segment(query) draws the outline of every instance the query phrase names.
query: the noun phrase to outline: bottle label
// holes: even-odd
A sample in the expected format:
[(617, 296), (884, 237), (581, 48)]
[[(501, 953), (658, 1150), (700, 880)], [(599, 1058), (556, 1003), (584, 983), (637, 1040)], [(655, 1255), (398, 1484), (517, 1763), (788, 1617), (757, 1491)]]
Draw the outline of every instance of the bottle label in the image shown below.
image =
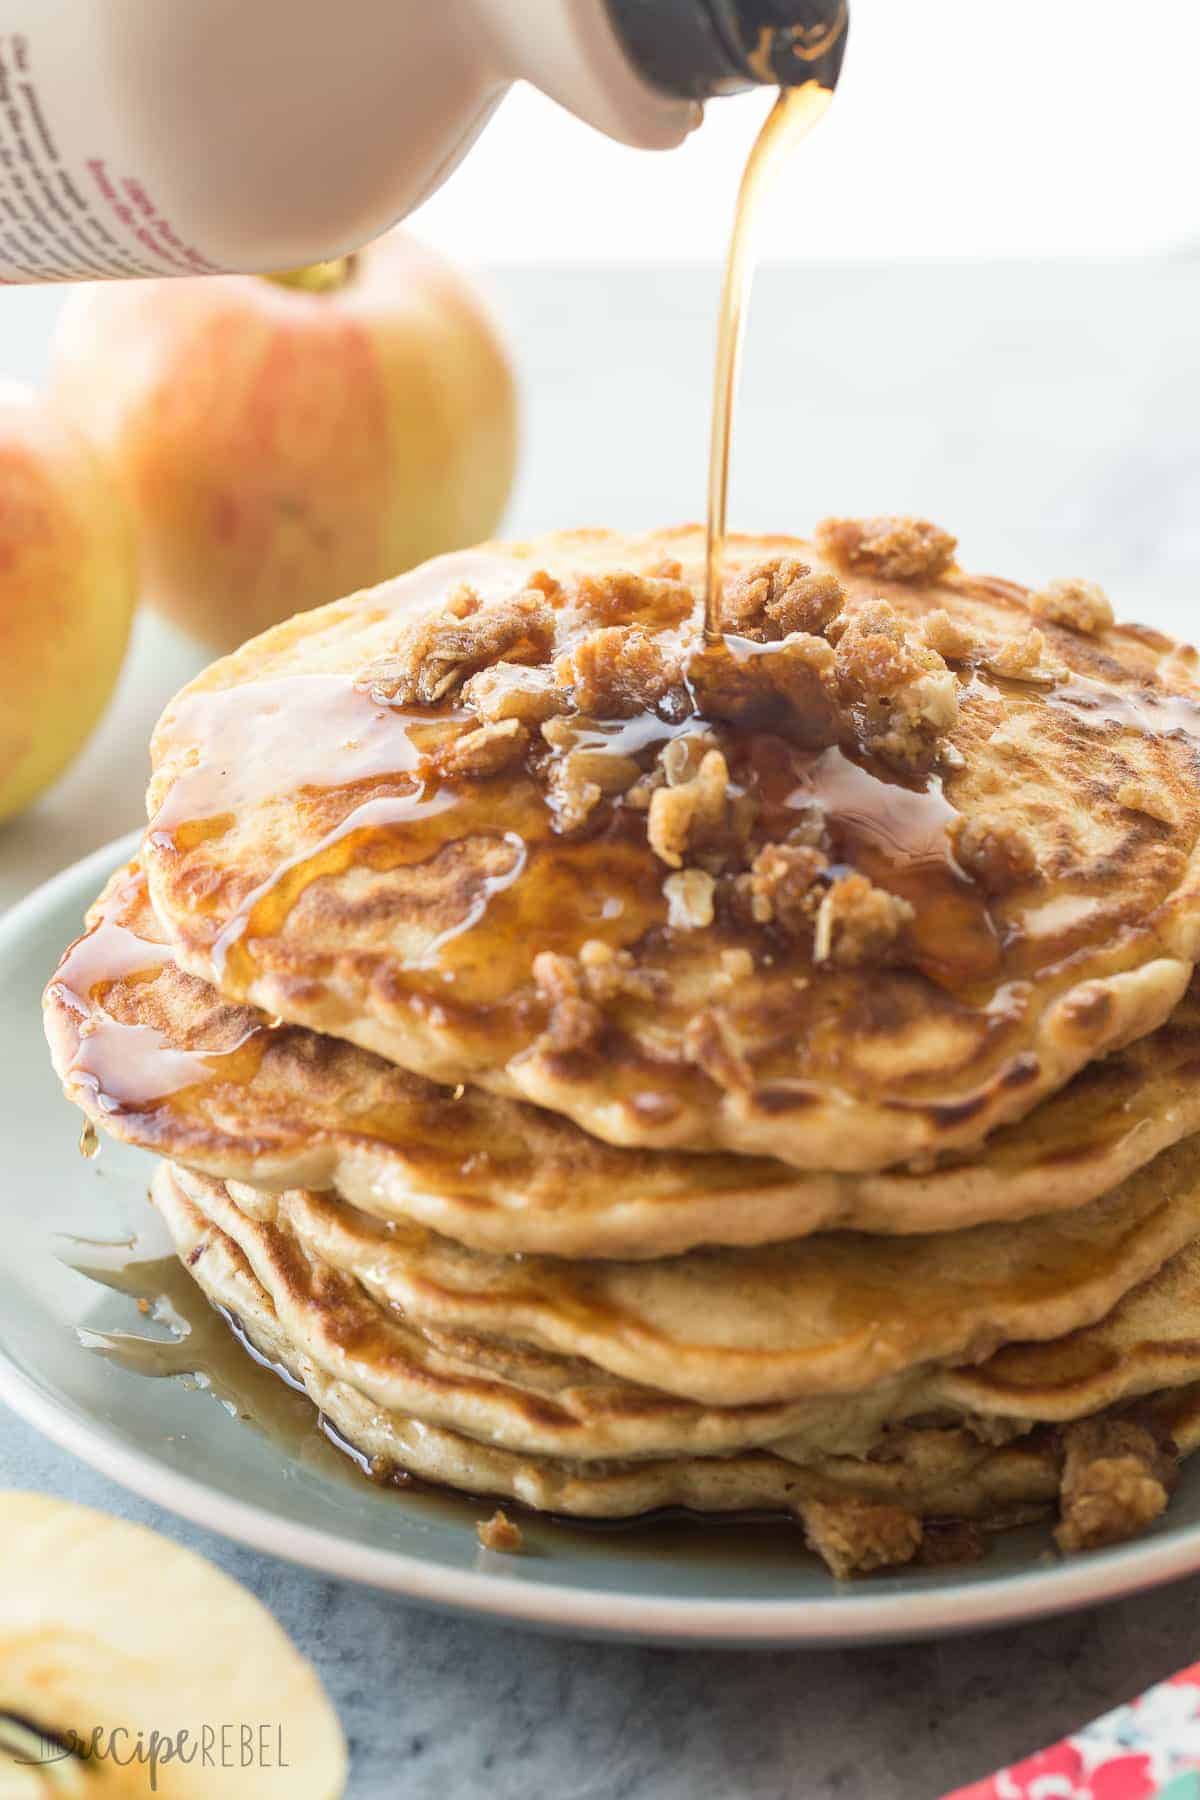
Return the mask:
[(35, 44), (27, 31), (0, 32), (0, 284), (214, 273), (221, 270), (173, 224), (145, 174), (130, 166), (128, 153), (115, 142), (106, 143), (91, 116), (75, 116), (52, 70), (39, 67)]

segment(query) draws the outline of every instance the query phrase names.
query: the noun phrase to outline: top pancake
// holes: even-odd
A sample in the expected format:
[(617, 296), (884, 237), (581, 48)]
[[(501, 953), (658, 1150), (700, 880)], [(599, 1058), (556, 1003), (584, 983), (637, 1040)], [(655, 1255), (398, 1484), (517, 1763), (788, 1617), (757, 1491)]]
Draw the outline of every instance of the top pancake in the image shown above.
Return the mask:
[(1181, 997), (1200, 946), (1200, 712), (1194, 654), (1138, 627), (1110, 627), (1092, 591), (1068, 587), (1039, 594), (956, 571), (945, 535), (909, 522), (831, 523), (818, 532), (821, 549), (787, 538), (736, 538), (729, 547), (724, 644), (701, 653), (701, 533), (690, 528), (638, 539), (582, 532), (458, 555), (275, 628), (206, 671), (168, 709), (155, 735), (144, 862), (155, 910), (183, 966), (232, 998), (351, 1041), (432, 1078), (532, 1100), (616, 1144), (769, 1154), (803, 1167), (856, 1172), (974, 1145), (1105, 1052), (1157, 1027)]

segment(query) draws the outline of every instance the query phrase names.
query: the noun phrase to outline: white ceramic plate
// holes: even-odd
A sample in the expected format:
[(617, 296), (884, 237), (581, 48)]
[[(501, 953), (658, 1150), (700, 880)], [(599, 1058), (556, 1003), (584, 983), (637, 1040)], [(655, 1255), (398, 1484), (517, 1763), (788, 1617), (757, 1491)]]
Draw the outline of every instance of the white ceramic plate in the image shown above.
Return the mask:
[(98, 853), (53, 880), (0, 921), (0, 1089), (4, 1097), (5, 1159), (0, 1201), (0, 1397), (56, 1442), (146, 1498), (239, 1541), (329, 1573), (390, 1589), (413, 1600), (579, 1634), (695, 1644), (815, 1645), (912, 1638), (1012, 1622), (1114, 1598), (1200, 1569), (1200, 1460), (1186, 1475), (1165, 1519), (1147, 1537), (1127, 1546), (1065, 1562), (1052, 1558), (1046, 1531), (1028, 1530), (999, 1538), (985, 1562), (967, 1569), (900, 1572), (845, 1586), (835, 1584), (786, 1532), (733, 1525), (699, 1531), (681, 1525), (644, 1532), (566, 1529), (544, 1520), (528, 1524), (529, 1554), (509, 1559), (480, 1551), (473, 1528), (481, 1502), (375, 1487), (339, 1458), (298, 1455), (194, 1385), (132, 1373), (84, 1346), (78, 1331), (155, 1333), (131, 1300), (97, 1285), (64, 1263), (66, 1237), (118, 1240), (153, 1227), (145, 1196), (150, 1158), (107, 1144), (92, 1163), (78, 1155), (80, 1116), (61, 1096), (42, 1041), (40, 990), (106, 876), (133, 849), (131, 839)]

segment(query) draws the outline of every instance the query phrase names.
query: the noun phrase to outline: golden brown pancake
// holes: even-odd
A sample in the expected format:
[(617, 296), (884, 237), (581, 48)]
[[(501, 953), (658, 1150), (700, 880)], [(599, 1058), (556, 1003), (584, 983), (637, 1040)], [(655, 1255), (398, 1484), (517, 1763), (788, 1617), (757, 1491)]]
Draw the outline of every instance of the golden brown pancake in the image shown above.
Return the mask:
[[(1060, 1423), (1135, 1394), (1200, 1378), (1200, 1255), (1193, 1235), (1164, 1268), (1180, 1233), (1131, 1226), (1118, 1242), (1110, 1216), (1095, 1219), (1096, 1267), (1087, 1267), (1081, 1241), (1044, 1243), (1044, 1264), (1004, 1255), (1003, 1228), (982, 1228), (980, 1243), (931, 1243), (927, 1286), (892, 1283), (868, 1240), (812, 1240), (813, 1257), (757, 1252), (749, 1270), (739, 1253), (650, 1265), (570, 1265), (557, 1275), (543, 1263), (528, 1271), (439, 1242), (388, 1244), (337, 1203), (299, 1192), (272, 1197), (175, 1167), (155, 1178), (183, 1195), (244, 1252), (289, 1333), (323, 1365), (386, 1404), (517, 1449), (587, 1458), (691, 1450), (706, 1453), (791, 1439), (791, 1453), (872, 1447), (881, 1426), (935, 1413), (1019, 1422), (1046, 1417)], [(971, 1337), (962, 1367), (941, 1367), (953, 1328)], [(1008, 1370), (995, 1346), (1024, 1336)], [(956, 1316), (928, 1327), (920, 1314), (942, 1307)], [(1010, 1329), (994, 1324), (1008, 1300)], [(1128, 1296), (1113, 1313), (1104, 1293)], [(1080, 1329), (1052, 1325), (1075, 1316)]]
[(1164, 1510), (1177, 1456), (1200, 1432), (1200, 676), (1196, 652), (1114, 618), (1101, 590), (1073, 581), (1030, 592), (958, 569), (952, 538), (919, 520), (825, 521), (813, 541), (746, 537), (730, 546), (719, 638), (702, 633), (702, 534), (573, 533), (465, 553), (272, 630), (204, 673), (168, 709), (155, 735), (149, 823), (137, 865), (114, 876), (46, 990), (46, 1025), (58, 1073), (94, 1125), (164, 1155), (153, 1190), (180, 1253), (207, 1293), (375, 1465), (583, 1515), (621, 1516), (662, 1504), (789, 1510), (839, 1574), (919, 1555), (933, 1515), (994, 1525), (1061, 1497), (1060, 1546), (1091, 1547), (1141, 1530)]
[(224, 1001), (205, 981), (181, 973), (165, 945), (136, 866), (116, 873), (88, 915), (88, 932), (65, 955), (47, 989), (44, 1012), (55, 1064), (70, 1097), (106, 1132), (218, 1176), (270, 1187), (333, 1187), (361, 1209), (383, 1220), (411, 1220), (484, 1251), (630, 1257), (673, 1254), (702, 1243), (754, 1245), (839, 1226), (888, 1234), (950, 1229), (995, 1219), (1029, 1217), (1088, 1203), (1200, 1126), (1200, 998), (1192, 988), (1165, 1026), (1087, 1069), (1018, 1124), (997, 1131), (978, 1156), (915, 1174), (903, 1170), (860, 1176), (798, 1171), (769, 1159), (623, 1149), (591, 1138), (563, 1117), (477, 1089), (447, 1090), (340, 1040), (270, 1021), (257, 1010)]
[(156, 733), (144, 859), (154, 907), (183, 967), (236, 1000), (344, 1039), (440, 1082), (467, 1082), (562, 1113), (612, 1144), (770, 1155), (803, 1167), (859, 1171), (973, 1146), (1065, 1083), (1083, 1064), (1159, 1026), (1182, 996), (1200, 944), (1200, 798), (1195, 658), (1155, 632), (1107, 625), (1104, 608), (961, 573), (931, 527), (834, 522), (812, 544), (780, 537), (733, 540), (724, 642), (700, 655), (701, 533), (690, 528), (633, 539), (596, 531), (465, 553), (277, 627), (200, 675), (167, 709)]
[[(411, 1225), (383, 1226), (330, 1197), (295, 1190), (266, 1199), (265, 1218), (298, 1244), (310, 1262), (348, 1274), (379, 1302), (421, 1325), (523, 1342), (588, 1359), (616, 1374), (707, 1404), (753, 1404), (823, 1393), (858, 1393), (915, 1366), (975, 1361), (1006, 1341), (1052, 1339), (1104, 1317), (1122, 1297), (1200, 1235), (1200, 1142), (1189, 1139), (1083, 1209), (1030, 1221), (901, 1239), (838, 1232), (752, 1249), (698, 1250), (677, 1257), (631, 1263), (486, 1256)], [(235, 1182), (228, 1190), (241, 1211), (264, 1213), (256, 1190)]]
[[(1100, 1478), (1101, 1520), (1076, 1507), (1066, 1521), (1075, 1527), (1072, 1548), (1131, 1534), (1161, 1512), (1170, 1483), (1148, 1441), (1188, 1455), (1200, 1444), (1200, 1387), (1186, 1386), (1147, 1398), (1135, 1412), (1109, 1412), (1060, 1432), (1044, 1428), (992, 1440), (964, 1424), (934, 1419), (894, 1428), (869, 1456), (807, 1450), (801, 1462), (773, 1450), (596, 1461), (522, 1453), (382, 1405), (345, 1373), (332, 1373), (290, 1332), (247, 1256), (164, 1169), (156, 1179), (155, 1196), (182, 1260), (213, 1304), (234, 1319), (261, 1355), (303, 1385), (323, 1415), (384, 1480), (411, 1474), (470, 1492), (506, 1496), (538, 1510), (600, 1518), (626, 1517), (669, 1505), (716, 1513), (763, 1509), (795, 1513), (840, 1572), (911, 1559), (919, 1549), (926, 1521), (974, 1520), (992, 1528), (1017, 1523), (1050, 1506), (1060, 1491), (1066, 1457), (1090, 1466)], [(862, 1507), (894, 1509), (908, 1519), (860, 1511)], [(1111, 1454), (1085, 1457), (1090, 1433), (1093, 1447)]]
[(1050, 1345), (1008, 1344), (978, 1366), (944, 1371), (939, 1378), (939, 1392), (947, 1403), (995, 1416), (1057, 1420), (1079, 1417), (1122, 1399), (1189, 1382), (1200, 1368), (1200, 1249), (1194, 1241), (1162, 1267), (1156, 1276), (1132, 1289), (1105, 1318)]

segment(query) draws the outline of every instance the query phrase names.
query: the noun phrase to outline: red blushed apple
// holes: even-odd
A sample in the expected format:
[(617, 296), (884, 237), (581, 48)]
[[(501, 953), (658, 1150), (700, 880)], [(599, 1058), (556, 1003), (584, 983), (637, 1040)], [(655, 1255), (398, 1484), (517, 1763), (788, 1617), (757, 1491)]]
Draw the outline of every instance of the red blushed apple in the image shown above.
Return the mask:
[(26, 387), (0, 384), (0, 821), (18, 812), (53, 781), (84, 743), (109, 700), (122, 663), (138, 591), (133, 527), (111, 476), (83, 437)]
[(515, 464), (516, 408), (511, 368), (493, 327), (461, 274), (403, 234), (395, 232), (306, 286), (260, 276), (98, 285), (74, 293), (63, 312), (54, 355), (54, 393), (111, 461), (140, 523), (145, 597), (194, 634), (222, 651), (289, 616), (491, 535), (507, 502)]

